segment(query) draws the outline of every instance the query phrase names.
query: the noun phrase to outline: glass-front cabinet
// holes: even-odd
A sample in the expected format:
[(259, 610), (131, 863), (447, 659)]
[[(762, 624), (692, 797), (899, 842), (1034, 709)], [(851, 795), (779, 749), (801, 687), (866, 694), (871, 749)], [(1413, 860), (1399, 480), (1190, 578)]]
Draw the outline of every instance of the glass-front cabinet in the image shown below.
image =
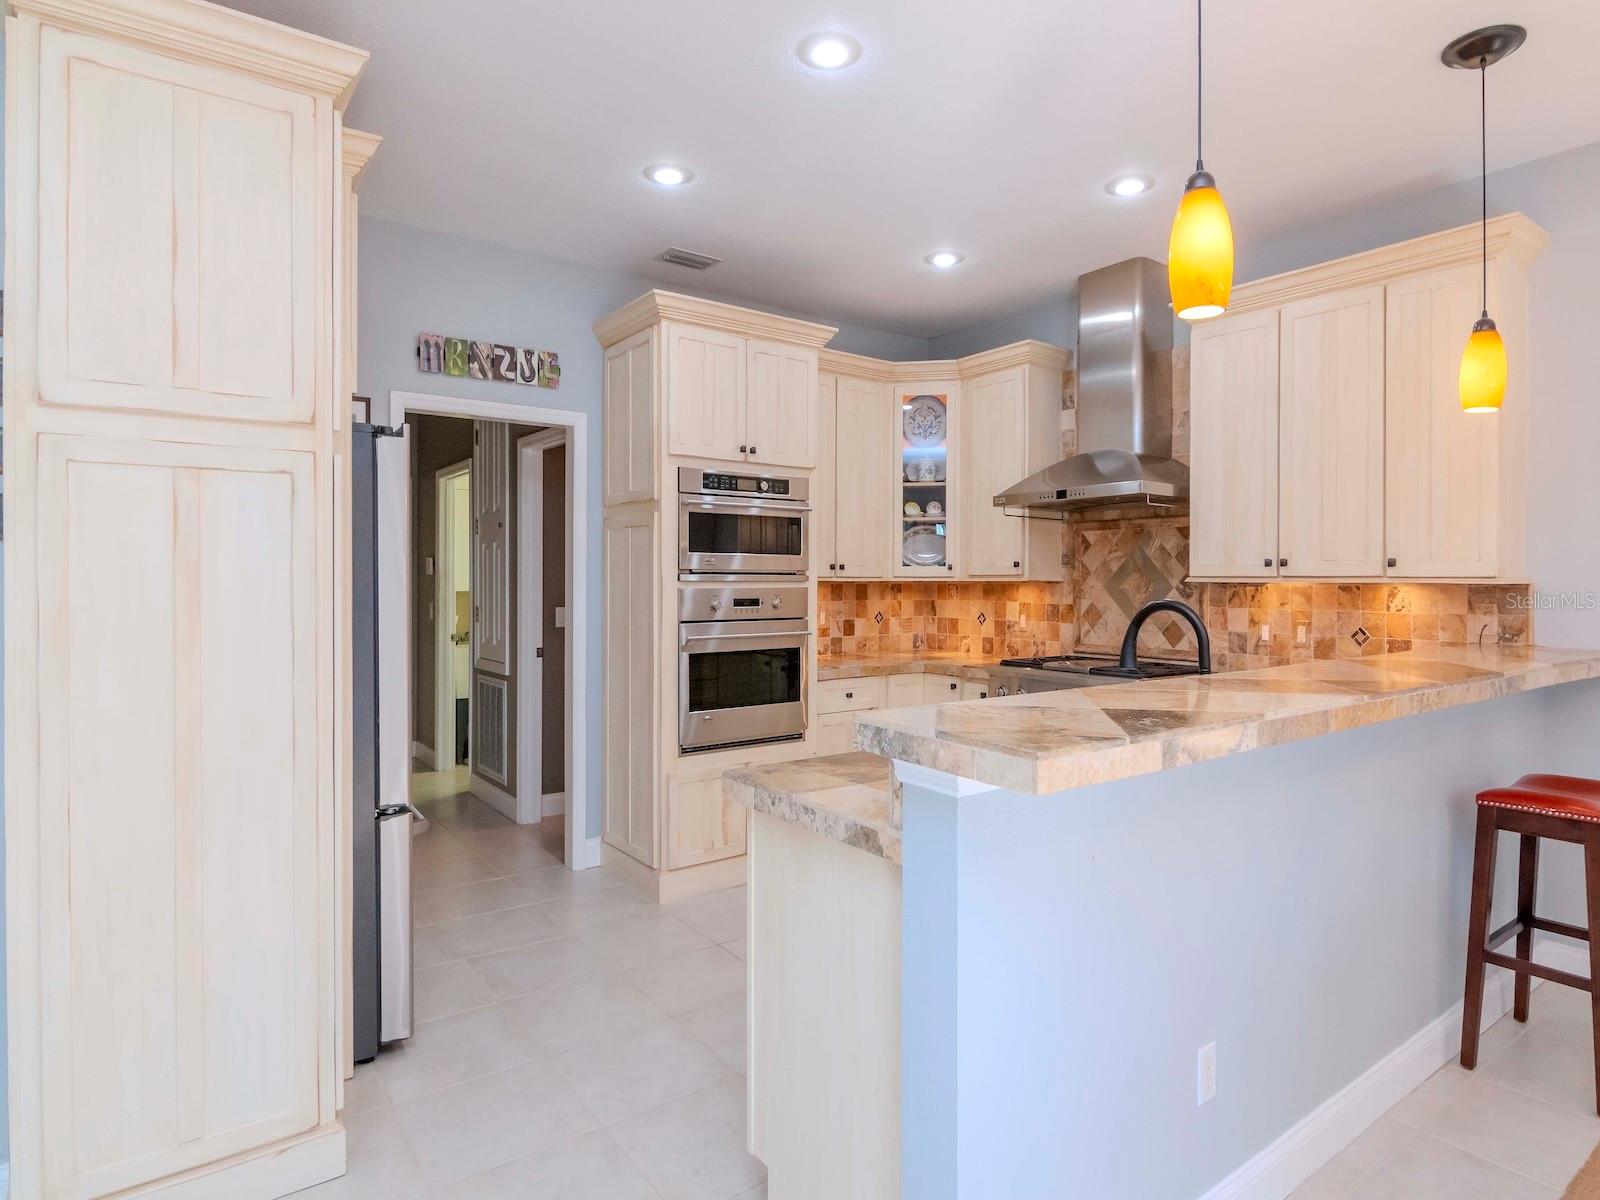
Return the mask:
[(953, 577), (956, 573), (954, 524), (959, 518), (957, 481), (953, 478), (956, 459), (953, 447), (957, 429), (955, 406), (959, 385), (956, 380), (900, 384), (896, 391), (899, 402), (899, 438), (896, 535), (893, 550), (897, 577)]

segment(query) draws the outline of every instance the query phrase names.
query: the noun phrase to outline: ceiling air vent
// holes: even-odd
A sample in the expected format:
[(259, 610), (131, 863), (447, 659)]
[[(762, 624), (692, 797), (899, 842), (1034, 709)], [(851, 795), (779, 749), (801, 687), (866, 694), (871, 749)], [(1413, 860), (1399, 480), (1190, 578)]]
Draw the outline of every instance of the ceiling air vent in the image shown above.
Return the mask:
[(676, 247), (669, 247), (656, 257), (660, 261), (689, 268), (695, 270), (706, 270), (724, 261), (720, 258)]

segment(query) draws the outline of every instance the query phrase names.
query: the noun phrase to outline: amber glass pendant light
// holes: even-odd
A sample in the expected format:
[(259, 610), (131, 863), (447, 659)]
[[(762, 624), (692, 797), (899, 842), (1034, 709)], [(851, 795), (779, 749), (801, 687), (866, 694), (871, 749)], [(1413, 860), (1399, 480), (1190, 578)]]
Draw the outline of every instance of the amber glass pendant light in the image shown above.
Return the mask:
[(1481, 317), (1474, 323), (1460, 362), (1458, 386), (1462, 411), (1470, 413), (1492, 413), (1500, 410), (1507, 384), (1508, 370), (1504, 341), (1487, 310), (1487, 123), (1486, 84), (1487, 69), (1517, 49), (1526, 38), (1526, 29), (1515, 25), (1498, 25), (1474, 31), (1452, 41), (1440, 55), (1445, 65), (1458, 69), (1476, 69), (1480, 76), (1480, 155), (1482, 255)]
[(1218, 316), (1226, 310), (1230, 297), (1234, 263), (1234, 246), (1230, 218), (1214, 179), (1203, 164), (1203, 0), (1197, 0), (1197, 158), (1195, 171), (1188, 179), (1170, 233), (1168, 255), (1169, 284), (1174, 311), (1179, 318), (1194, 322)]

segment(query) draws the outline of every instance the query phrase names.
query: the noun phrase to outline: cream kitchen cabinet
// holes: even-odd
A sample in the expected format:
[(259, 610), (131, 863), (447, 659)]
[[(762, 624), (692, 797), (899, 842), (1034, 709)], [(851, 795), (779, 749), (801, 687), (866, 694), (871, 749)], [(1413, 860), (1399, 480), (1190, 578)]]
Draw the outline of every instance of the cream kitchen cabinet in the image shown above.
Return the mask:
[(748, 362), (746, 339), (720, 330), (670, 324), (667, 328), (667, 424), (670, 452), (675, 455), (742, 462), (747, 456), (745, 417)]
[(751, 339), (747, 345), (746, 396), (743, 439), (747, 461), (778, 467), (809, 469), (817, 464), (817, 360), (815, 350), (786, 344)]
[(667, 868), (676, 870), (745, 854), (747, 811), (742, 805), (725, 798), (722, 784), (723, 766), (719, 764), (711, 770), (692, 770), (675, 773), (668, 781), (666, 804), (665, 855)]
[(892, 465), (895, 413), (889, 387), (877, 381), (825, 374), (818, 379), (820, 449), (813, 501), (812, 536), (814, 569), (820, 578), (881, 579), (888, 576), (894, 494)]
[(1533, 397), (1527, 387), (1528, 271), (1548, 237), (1521, 213), (1489, 221), (1490, 307), (1509, 346), (1510, 373), (1504, 409), (1493, 415), (1463, 414), (1456, 391), (1461, 350), (1480, 308), (1480, 228), (1466, 226), (1237, 287), (1229, 315), (1196, 328), (1191, 341), (1191, 578), (1227, 581), (1282, 577), (1350, 579), (1517, 579), (1525, 569), (1527, 440)]
[[(1461, 413), (1458, 392), (1458, 369), (1464, 333), (1481, 312), (1479, 269), (1465, 264), (1390, 284), (1387, 290), (1387, 439), (1399, 451), (1388, 458), (1386, 477), (1386, 550), (1393, 563), (1389, 575), (1431, 577), (1494, 577), (1498, 572), (1498, 527), (1500, 439), (1504, 413), (1492, 416)], [(1490, 278), (1490, 310), (1498, 316), (1502, 311), (1496, 297), (1497, 271)]]
[(1282, 576), (1313, 577), (1377, 576), (1383, 571), (1384, 515), (1384, 288), (1378, 286), (1310, 298), (1285, 306), (1279, 315), (1278, 567)]
[(963, 467), (960, 440), (961, 385), (957, 377), (945, 379), (919, 379), (900, 383), (895, 387), (896, 430), (892, 460), (895, 482), (891, 562), (894, 577), (958, 579), (959, 549), (958, 538), (964, 516), (960, 489)]
[(345, 502), (339, 491), (349, 447), (351, 368), (341, 198), (346, 179), (338, 116), (366, 61), (365, 53), (219, 7), (185, 0), (16, 0), (8, 6), (6, 370), (6, 788), (12, 1197), (283, 1196), (343, 1174), (346, 1136), (339, 1121), (347, 845), (342, 836), (342, 779), (351, 754), (343, 704)]
[(1194, 328), (1191, 344), (1191, 575), (1238, 580), (1275, 577), (1278, 569), (1279, 325), (1277, 309), (1222, 317)]

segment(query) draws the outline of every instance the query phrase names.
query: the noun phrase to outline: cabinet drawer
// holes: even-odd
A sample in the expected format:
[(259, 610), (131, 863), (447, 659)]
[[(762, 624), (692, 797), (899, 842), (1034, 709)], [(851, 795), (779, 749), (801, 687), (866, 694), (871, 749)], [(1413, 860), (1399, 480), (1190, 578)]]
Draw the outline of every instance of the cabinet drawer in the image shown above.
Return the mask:
[(854, 729), (856, 720), (853, 712), (838, 712), (821, 717), (817, 720), (814, 753), (818, 756), (827, 756), (852, 752), (856, 750)]
[(926, 681), (928, 677), (920, 672), (909, 674), (895, 675), (887, 678), (887, 688), (886, 705), (890, 708), (908, 707), (921, 705), (927, 702)]
[(961, 679), (955, 677), (936, 674), (926, 674), (924, 678), (924, 703), (933, 704), (954, 702), (963, 699)]
[(989, 686), (987, 682), (981, 682), (963, 681), (961, 688), (961, 699), (965, 701), (985, 699), (989, 698)]
[(885, 702), (885, 689), (883, 677), (860, 677), (820, 681), (817, 686), (816, 711), (818, 715), (859, 711), (883, 707)]

